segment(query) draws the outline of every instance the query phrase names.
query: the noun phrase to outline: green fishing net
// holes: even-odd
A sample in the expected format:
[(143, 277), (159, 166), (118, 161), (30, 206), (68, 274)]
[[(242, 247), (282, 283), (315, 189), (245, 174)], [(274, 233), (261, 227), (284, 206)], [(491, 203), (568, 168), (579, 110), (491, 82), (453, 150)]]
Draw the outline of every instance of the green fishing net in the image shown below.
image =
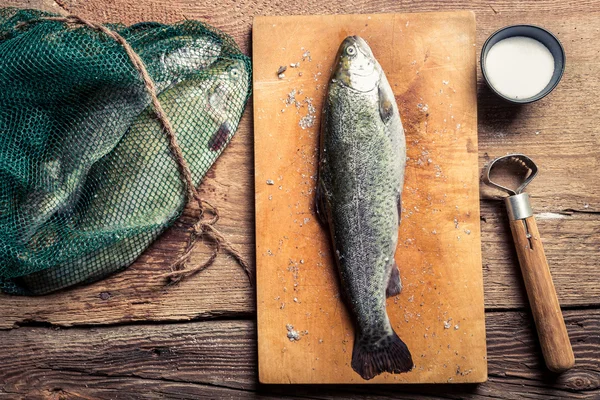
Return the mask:
[[(186, 203), (186, 187), (160, 122), (156, 117), (143, 81), (123, 46), (105, 34), (85, 26), (45, 19), (53, 14), (32, 10), (0, 9), (0, 291), (17, 294), (43, 294), (80, 283), (92, 282), (128, 266), (181, 214)], [(143, 61), (156, 87), (158, 98), (172, 124), (195, 185), (199, 183), (230, 140), (236, 130), (251, 90), (251, 63), (230, 37), (200, 22), (186, 21), (169, 25), (150, 22), (126, 26), (115, 24), (105, 26), (124, 37)]]

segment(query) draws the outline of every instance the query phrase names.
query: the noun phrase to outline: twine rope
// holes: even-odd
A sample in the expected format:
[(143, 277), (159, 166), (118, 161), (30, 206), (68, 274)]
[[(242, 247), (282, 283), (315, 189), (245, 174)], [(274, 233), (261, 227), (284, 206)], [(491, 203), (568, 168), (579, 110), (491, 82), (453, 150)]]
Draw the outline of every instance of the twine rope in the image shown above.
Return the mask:
[[(220, 217), (218, 209), (207, 201), (203, 200), (193, 182), (191, 171), (184, 157), (175, 132), (171, 123), (158, 99), (155, 83), (147, 71), (144, 62), (123, 37), (116, 32), (100, 24), (93, 23), (76, 15), (69, 15), (62, 17), (41, 17), (41, 20), (56, 21), (74, 25), (82, 25), (96, 31), (101, 32), (114, 40), (122, 46), (134, 67), (139, 73), (144, 83), (146, 90), (150, 96), (152, 105), (157, 118), (161, 124), (168, 139), (168, 144), (172, 155), (176, 162), (186, 189), (187, 203), (195, 201), (198, 207), (197, 219), (192, 228), (185, 250), (171, 266), (171, 271), (161, 275), (170, 284), (175, 284), (185, 278), (193, 275), (212, 265), (223, 248), (229, 252), (243, 269), (252, 285), (253, 277), (249, 266), (241, 254), (214, 226)], [(206, 236), (213, 244), (213, 250), (211, 256), (203, 263), (188, 269), (186, 266), (195, 247)], [(212, 214), (212, 218), (206, 218), (206, 210)], [(29, 23), (25, 22), (16, 27)]]

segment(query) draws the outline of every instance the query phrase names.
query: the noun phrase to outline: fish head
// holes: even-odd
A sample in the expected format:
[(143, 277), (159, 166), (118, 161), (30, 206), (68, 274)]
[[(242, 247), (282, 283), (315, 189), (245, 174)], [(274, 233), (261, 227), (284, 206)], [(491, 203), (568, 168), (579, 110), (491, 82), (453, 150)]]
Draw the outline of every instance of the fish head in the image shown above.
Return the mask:
[(163, 71), (169, 76), (184, 76), (188, 74), (192, 74), (210, 67), (218, 58), (221, 53), (221, 42), (217, 39), (210, 36), (190, 37), (192, 36), (180, 36), (163, 41), (163, 46), (167, 49), (161, 55), (160, 63)]
[(210, 150), (217, 151), (222, 149), (230, 137), (236, 130), (248, 95), (250, 74), (248, 67), (244, 61), (240, 59), (226, 59), (219, 62), (216, 66), (216, 76), (213, 76), (213, 81), (207, 92), (207, 107), (212, 119), (218, 124), (218, 128), (209, 143)]
[(348, 36), (341, 44), (338, 51), (332, 76), (332, 80), (351, 88), (362, 92), (366, 92), (372, 90), (377, 87), (380, 79), (381, 72), (381, 68), (379, 64), (376, 60), (371, 49), (365, 40), (358, 36)]

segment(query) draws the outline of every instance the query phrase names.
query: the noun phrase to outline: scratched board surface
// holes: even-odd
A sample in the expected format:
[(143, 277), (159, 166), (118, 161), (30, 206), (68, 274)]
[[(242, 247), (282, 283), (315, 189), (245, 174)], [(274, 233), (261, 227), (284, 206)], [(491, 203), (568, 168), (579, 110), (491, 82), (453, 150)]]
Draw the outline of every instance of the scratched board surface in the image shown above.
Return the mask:
[[(381, 374), (368, 383), (436, 383), (485, 381), (487, 377), (480, 237), (477, 153), (477, 134), (475, 20), (471, 12), (446, 13), (268, 17), (255, 17), (253, 28), (257, 290), (259, 378), (262, 383), (366, 383), (350, 366), (354, 336), (352, 324), (342, 300), (327, 233), (317, 220), (314, 209), (320, 113), (337, 47), (346, 36), (358, 34), (366, 39), (390, 81), (405, 126), (408, 156), (398, 247), (396, 257), (404, 287), (401, 294), (387, 300), (387, 308), (393, 327), (410, 348), (415, 366), (409, 374)], [(280, 76), (281, 66), (288, 66)]]

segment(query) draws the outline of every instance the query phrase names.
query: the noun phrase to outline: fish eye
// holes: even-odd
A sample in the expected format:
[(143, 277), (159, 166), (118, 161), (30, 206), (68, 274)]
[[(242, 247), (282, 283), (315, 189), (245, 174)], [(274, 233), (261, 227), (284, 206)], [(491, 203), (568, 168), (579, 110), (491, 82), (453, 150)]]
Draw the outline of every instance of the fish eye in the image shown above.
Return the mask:
[(346, 49), (346, 53), (351, 56), (355, 55), (356, 54), (356, 50), (354, 46), (350, 46)]
[(239, 70), (237, 68), (233, 68), (229, 73), (230, 77), (235, 79), (239, 77)]

